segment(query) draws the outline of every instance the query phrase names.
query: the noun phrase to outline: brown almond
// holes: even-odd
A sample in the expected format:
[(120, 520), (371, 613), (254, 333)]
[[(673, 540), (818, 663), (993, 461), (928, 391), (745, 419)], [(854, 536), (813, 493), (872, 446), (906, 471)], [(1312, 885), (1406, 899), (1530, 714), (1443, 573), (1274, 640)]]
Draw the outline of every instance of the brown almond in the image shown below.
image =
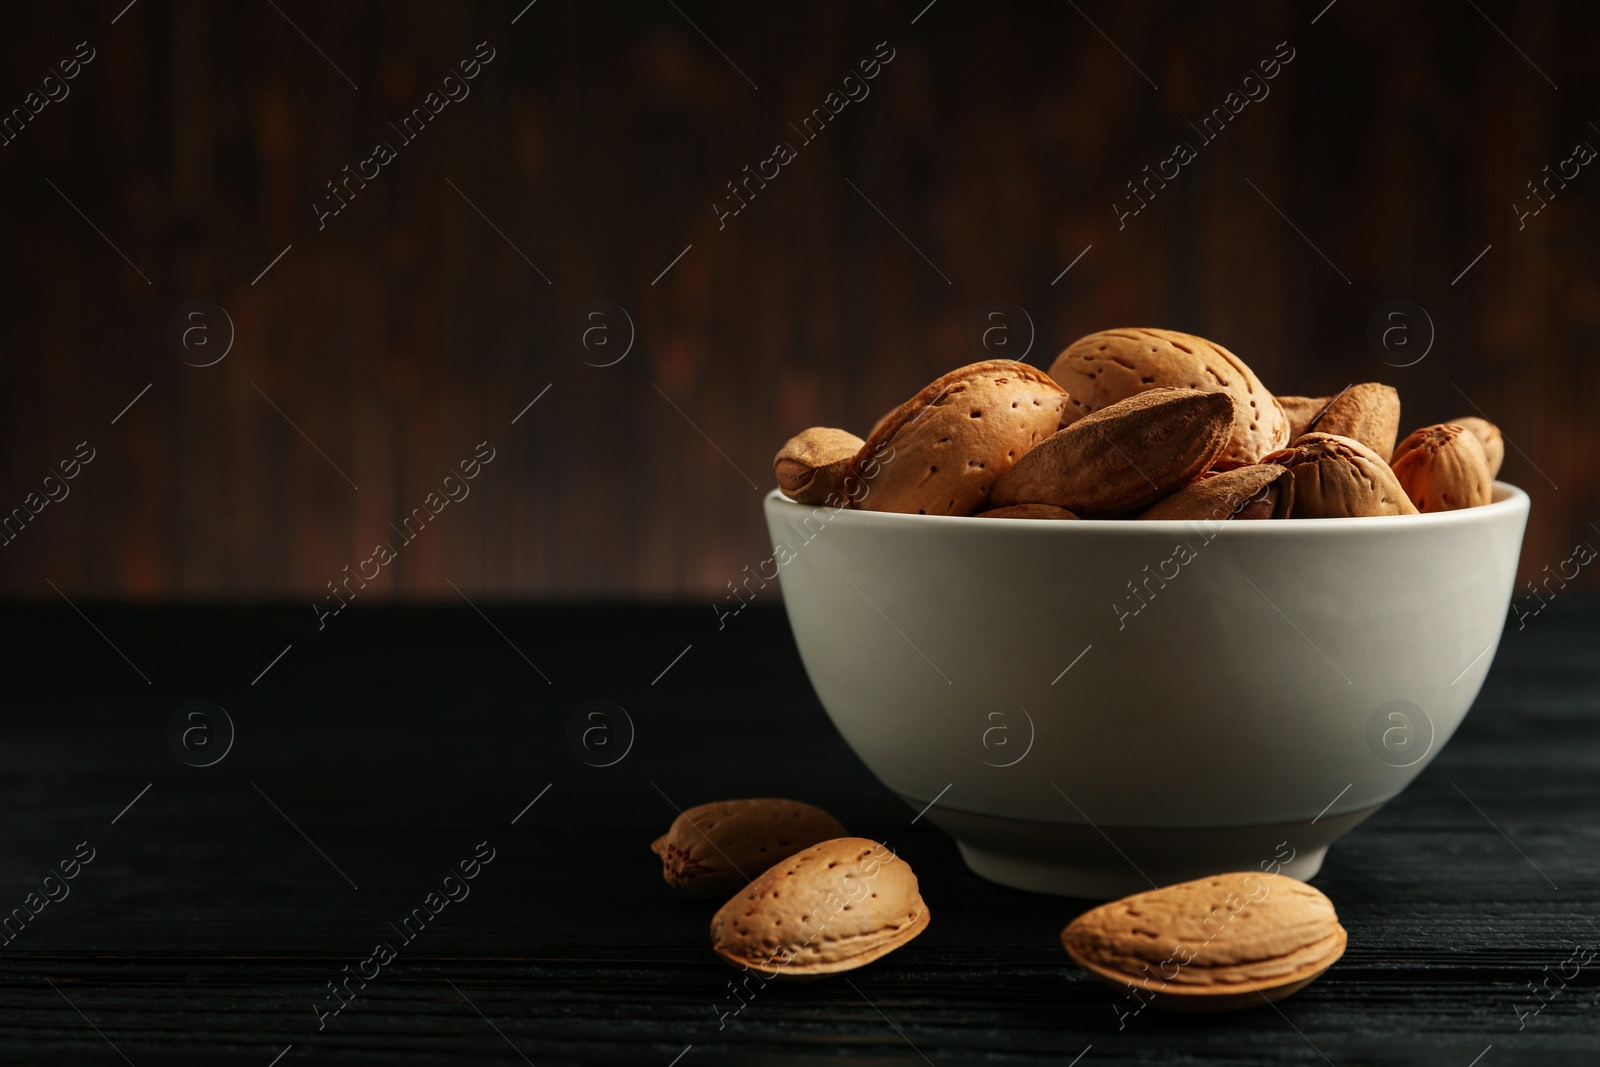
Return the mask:
[(1287, 467), (1293, 473), (1295, 483), (1291, 518), (1317, 518), (1416, 514), (1416, 509), (1388, 465), (1367, 446), (1356, 440), (1326, 433), (1311, 432), (1296, 440), (1290, 448), (1268, 455), (1262, 462)]
[(1486, 454), (1477, 436), (1470, 430), (1458, 424), (1438, 424), (1416, 430), (1406, 438), (1396, 452), (1394, 474), (1412, 502), (1421, 513), (1438, 512), (1485, 505), (1492, 500), (1493, 482)]
[(843, 486), (853, 506), (865, 510), (968, 516), (985, 508), (995, 483), (1019, 457), (1060, 427), (1067, 394), (1041, 370), (1010, 360), (992, 360), (965, 366), (938, 378), (881, 423), (855, 456)]
[(831, 501), (836, 506), (844, 506), (842, 483), (851, 461), (864, 443), (861, 438), (842, 429), (813, 427), (792, 438), (779, 450), (774, 459), (774, 472), (779, 488), (787, 497), (803, 504), (820, 504)]
[(747, 884), (760, 871), (820, 841), (841, 837), (847, 832), (835, 817), (820, 808), (799, 801), (777, 798), (755, 798), (705, 803), (682, 812), (665, 834), (652, 843), (652, 851), (662, 858), (663, 877), (669, 885), (695, 895), (721, 895)]
[(1145, 328), (1129, 328), (1098, 332), (1079, 339), (1060, 353), (1050, 368), (1050, 374), (1074, 399), (1064, 424), (1146, 390), (1157, 388), (1182, 388), (1225, 393), (1235, 399), (1231, 432), (1216, 465), (1226, 468), (1256, 463), (1267, 453), (1285, 446), (1290, 439), (1288, 419), (1280, 405), (1245, 363), (1227, 349), (1204, 338), (1168, 330)]
[(927, 927), (930, 916), (911, 868), (887, 847), (870, 839), (846, 837), (819, 843), (769, 868), (719, 909), (709, 925), (714, 951), (732, 964), (781, 977), (809, 978), (858, 968), (909, 942)]
[(1217, 1011), (1257, 1006), (1288, 996), (1318, 977), (1343, 955), (1347, 937), (1330, 900), (1317, 889), (1282, 873), (1232, 872), (1155, 889), (1097, 907), (1073, 920), (1062, 932), (1062, 943), (1075, 961), (1103, 981), (1123, 989), (1141, 1001), (1176, 1010)]
[(1284, 518), (1290, 514), (1293, 500), (1294, 480), (1291, 472), (1275, 464), (1255, 464), (1202, 477), (1160, 501), (1141, 515), (1140, 519), (1209, 521)]
[(1485, 453), (1491, 478), (1497, 477), (1504, 459), (1504, 442), (1500, 429), (1494, 424), (1486, 419), (1474, 415), (1450, 420), (1452, 424), (1463, 426), (1477, 437)]
[(1283, 396), (1279, 395), (1277, 399), (1284, 412), (1289, 424), (1289, 433), (1288, 440), (1294, 440), (1310, 430), (1313, 422), (1327, 407), (1333, 397), (1317, 397)]
[(1055, 520), (1074, 520), (1079, 517), (1066, 509), (1047, 504), (1027, 503), (997, 508), (978, 513), (977, 518)]
[(1333, 434), (1358, 440), (1387, 462), (1392, 454), (1399, 427), (1400, 405), (1398, 394), (1393, 387), (1379, 383), (1359, 383), (1349, 387), (1332, 399), (1321, 413), (1313, 419), (1307, 431)]
[(1086, 518), (1119, 516), (1138, 511), (1183, 486), (1211, 466), (1228, 443), (1236, 403), (1229, 393), (1182, 389), (1150, 389), (1117, 402), (1076, 421), (1039, 443), (998, 480), (990, 499), (997, 506), (1027, 503), (1052, 504)]

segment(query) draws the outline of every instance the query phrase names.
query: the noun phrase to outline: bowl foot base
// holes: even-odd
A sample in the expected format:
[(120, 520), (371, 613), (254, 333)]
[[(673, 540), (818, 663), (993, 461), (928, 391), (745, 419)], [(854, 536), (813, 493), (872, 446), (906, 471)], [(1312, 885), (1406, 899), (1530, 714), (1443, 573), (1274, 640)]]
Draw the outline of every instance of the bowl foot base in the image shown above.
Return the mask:
[[(1252, 826), (1174, 828), (1087, 826), (1010, 819), (934, 807), (925, 816), (954, 837), (969, 868), (979, 876), (1008, 887), (1049, 894), (1099, 900), (1114, 899), (1160, 886), (1230, 871), (1281, 872), (1305, 881), (1318, 873), (1330, 844), (1379, 809), (1376, 805), (1363, 810), (1311, 820)], [(914, 807), (922, 807), (911, 798), (904, 798)]]

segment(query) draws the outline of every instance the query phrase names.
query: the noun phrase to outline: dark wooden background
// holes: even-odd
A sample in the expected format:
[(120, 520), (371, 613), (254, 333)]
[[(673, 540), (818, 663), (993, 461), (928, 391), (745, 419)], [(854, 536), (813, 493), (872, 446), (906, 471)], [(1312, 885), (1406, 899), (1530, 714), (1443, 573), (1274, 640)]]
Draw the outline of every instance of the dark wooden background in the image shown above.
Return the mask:
[[(1588, 167), (1520, 230), (1512, 203), (1581, 139), (1599, 147), (1593, 5), (1480, 3), (975, 4), (965, 0), (843, 4), (358, 3), (105, 1), (8, 7), (0, 40), (0, 109), (9, 114), (81, 40), (98, 53), (70, 87), (0, 150), (0, 507), (9, 512), (83, 439), (98, 458), (0, 554), (0, 589), (14, 595), (128, 597), (315, 597), (486, 439), (497, 459), (363, 595), (369, 599), (486, 596), (713, 597), (766, 552), (759, 502), (772, 452), (790, 432), (817, 422), (861, 430), (939, 372), (977, 357), (970, 325), (993, 300), (1024, 308), (1034, 325), (1036, 364), (1085, 331), (1127, 324), (1167, 325), (1208, 335), (1238, 351), (1280, 393), (1331, 393), (1353, 380), (1387, 380), (1402, 389), (1408, 425), (1482, 410), (1511, 436), (1504, 476), (1534, 496), (1523, 574), (1553, 570), (1596, 530), (1600, 307), (1595, 218), (1600, 169)], [(495, 60), (322, 231), (310, 205), (482, 40)], [(1437, 339), (1420, 364), (1396, 370), (1371, 353), (1363, 335), (1374, 308), (1396, 298), (1425, 308)], [(175, 309), (196, 298), (225, 307), (237, 331), (229, 357), (208, 369), (184, 365), (165, 338)], [(573, 311), (595, 299), (625, 307), (638, 336), (625, 360), (587, 366), (567, 341)], [(789, 130), (883, 41), (895, 50), (867, 96), (803, 147)], [(1284, 40), (1296, 57), (1211, 145), (1188, 131)], [(1195, 161), (1120, 232), (1111, 203), (1180, 137), (1200, 148)], [(712, 200), (786, 138), (799, 156), (721, 231)]]

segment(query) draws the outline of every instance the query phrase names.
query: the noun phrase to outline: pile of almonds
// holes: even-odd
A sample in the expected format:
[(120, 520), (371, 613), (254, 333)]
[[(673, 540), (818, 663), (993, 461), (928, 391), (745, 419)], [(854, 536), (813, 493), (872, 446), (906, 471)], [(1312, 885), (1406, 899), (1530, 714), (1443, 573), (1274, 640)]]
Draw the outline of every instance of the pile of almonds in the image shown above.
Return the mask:
[[(835, 817), (815, 806), (789, 799), (759, 798), (708, 803), (686, 810), (654, 844), (667, 884), (697, 898), (734, 892), (710, 920), (712, 950), (731, 965), (768, 977), (809, 980), (862, 967), (911, 941), (929, 925), (929, 912), (912, 869), (882, 843), (849, 835)], [(1146, 1005), (1190, 1011), (1219, 1011), (1253, 1006), (1286, 997), (1317, 978), (1343, 955), (1347, 937), (1330, 900), (1318, 890), (1263, 864), (1263, 871), (1233, 872), (1160, 888), (1101, 905), (1078, 916), (1060, 933), (1064, 948), (1083, 969)]]
[(779, 490), (796, 502), (879, 511), (992, 518), (1061, 519), (1137, 518), (1174, 520), (1316, 518), (1414, 514), (1488, 505), (1504, 452), (1500, 431), (1486, 420), (1471, 416), (1417, 429), (1397, 444), (1401, 404), (1394, 388), (1378, 383), (1354, 384), (1333, 397), (1273, 396), (1239, 357), (1212, 341), (1171, 330), (1136, 328), (1091, 333), (1064, 349), (1047, 373), (1018, 362), (991, 359), (944, 374), (880, 420), (865, 440), (834, 428), (810, 428), (786, 443), (773, 460)]

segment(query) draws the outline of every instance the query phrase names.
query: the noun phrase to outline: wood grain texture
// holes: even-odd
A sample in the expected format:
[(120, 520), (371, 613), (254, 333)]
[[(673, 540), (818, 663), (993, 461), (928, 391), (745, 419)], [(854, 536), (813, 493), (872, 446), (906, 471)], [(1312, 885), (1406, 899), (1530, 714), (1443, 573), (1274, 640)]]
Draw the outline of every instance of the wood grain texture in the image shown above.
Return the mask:
[[(1351, 941), (1330, 973), (1278, 1007), (1201, 1020), (1141, 1012), (1069, 963), (1057, 934), (1090, 903), (1003, 890), (967, 872), (951, 842), (877, 783), (844, 745), (815, 701), (779, 613), (754, 608), (710, 635), (701, 611), (681, 608), (494, 609), (499, 635), (470, 609), (356, 609), (308, 640), (297, 608), (133, 609), (87, 604), (87, 613), (153, 680), (149, 687), (68, 608), (0, 613), (23, 671), (7, 683), (15, 714), (0, 759), (7, 846), (0, 853), (0, 903), (10, 908), (82, 839), (98, 850), (63, 901), (50, 905), (0, 951), (0, 1057), (7, 1062), (118, 1062), (106, 1038), (136, 1064), (238, 1062), (329, 1062), (672, 1063), (690, 1063), (1065, 1064), (1148, 1064), (1467, 1064), (1492, 1045), (1482, 1064), (1591, 1064), (1600, 1050), (1594, 964), (1583, 968), (1535, 1015), (1529, 985), (1547, 979), (1578, 946), (1599, 947), (1600, 872), (1593, 843), (1600, 821), (1600, 673), (1589, 653), (1600, 634), (1600, 601), (1572, 597), (1502, 644), (1485, 690), (1457, 735), (1407, 791), (1334, 847), (1316, 884), (1333, 899)], [(666, 886), (649, 845), (683, 807), (718, 797), (790, 795), (833, 810), (852, 832), (887, 841), (915, 868), (934, 920), (922, 937), (846, 980), (767, 986), (731, 1017), (730, 970), (710, 953), (707, 925), (716, 902), (686, 902)], [(352, 967), (480, 840), (497, 850), (463, 900), (449, 905), (322, 1030), (314, 1004)], [(200, 695), (225, 706), (239, 730), (233, 751), (213, 768), (185, 767), (167, 750), (163, 731), (173, 706)], [(563, 739), (570, 713), (596, 697), (625, 706), (638, 730), (633, 750), (612, 768), (582, 765)], [(295, 646), (256, 686), (249, 681), (288, 640)], [(650, 681), (687, 642), (694, 646), (655, 686)], [(551, 672), (547, 686), (508, 641)]]
[[(72, 595), (200, 598), (317, 597), (485, 438), (500, 451), (494, 466), (365, 595), (372, 600), (482, 596), (713, 598), (769, 549), (757, 501), (777, 445), (808, 424), (859, 432), (938, 374), (976, 357), (974, 322), (993, 300), (1024, 308), (1038, 336), (1027, 359), (1042, 364), (1078, 335), (1117, 324), (1161, 325), (1214, 337), (1249, 361), (1272, 390), (1319, 396), (1374, 378), (1401, 389), (1403, 429), (1479, 410), (1507, 432), (1506, 478), (1534, 495), (1522, 576), (1537, 579), (1599, 535), (1600, 380), (1595, 177), (1587, 166), (1520, 226), (1513, 204), (1581, 139), (1597, 146), (1592, 4), (1292, 8), (1262, 3), (1070, 5), (659, 5), (348, 3), (229, 4), (104, 0), (8, 10), (0, 47), (0, 114), (9, 114), (81, 40), (98, 56), (0, 152), (1, 509), (16, 507), (81, 439), (100, 448), (95, 464), (0, 553), (0, 589), (51, 597), (46, 575)], [(482, 40), (497, 58), (323, 228), (311, 204)], [(233, 352), (214, 368), (184, 366), (164, 340), (170, 316), (194, 298), (222, 305), (238, 331)], [(1397, 298), (1426, 309), (1437, 341), (1415, 367), (1388, 367), (1363, 340), (1373, 310)], [(567, 343), (572, 314), (594, 299), (625, 307), (638, 333), (628, 358), (607, 369), (585, 365)], [(793, 128), (884, 41), (895, 53), (869, 88), (807, 143)], [(1285, 41), (1296, 57), (1208, 144), (1191, 126), (1223, 103)], [(783, 139), (797, 157), (721, 227), (712, 204)], [(1121, 226), (1113, 204), (1184, 139), (1198, 156)], [(148, 383), (152, 390), (113, 427), (109, 421)]]

